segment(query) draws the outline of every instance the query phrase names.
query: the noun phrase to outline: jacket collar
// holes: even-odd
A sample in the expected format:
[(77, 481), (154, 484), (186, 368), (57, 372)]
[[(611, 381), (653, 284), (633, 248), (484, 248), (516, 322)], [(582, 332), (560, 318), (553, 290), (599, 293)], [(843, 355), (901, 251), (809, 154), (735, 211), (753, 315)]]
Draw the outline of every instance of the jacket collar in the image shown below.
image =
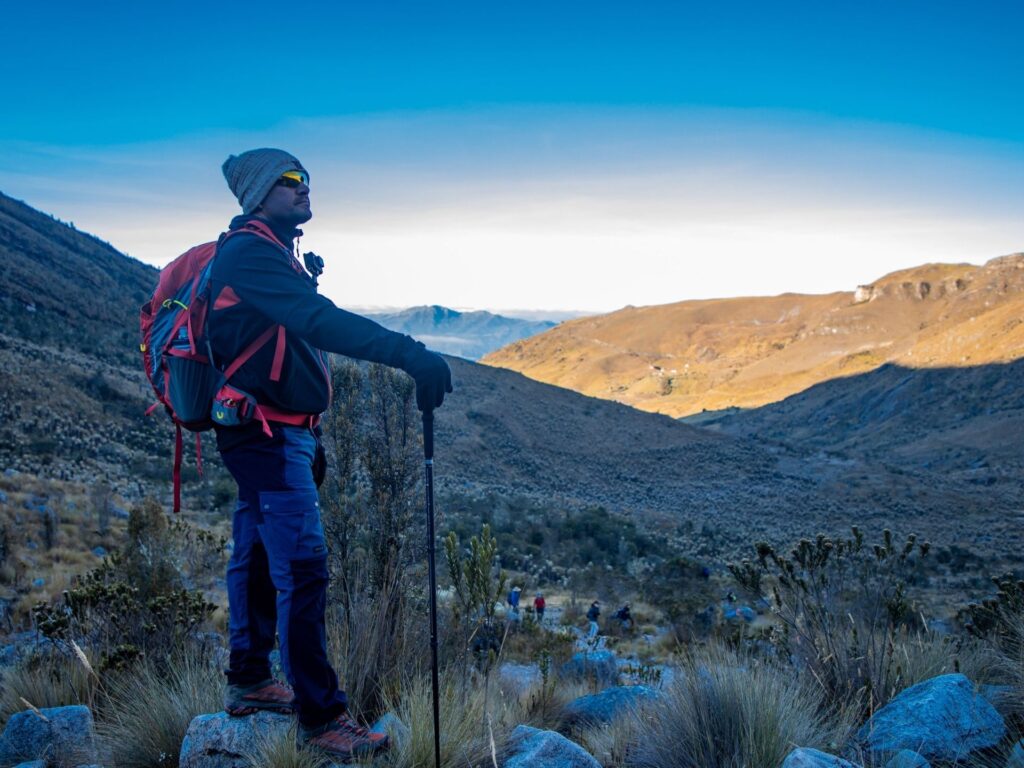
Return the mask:
[(274, 224), (268, 220), (255, 215), (240, 215), (233, 218), (229, 226), (230, 231), (242, 228), (248, 221), (257, 220), (269, 227), (274, 234), (278, 239), (290, 252), (294, 251), (294, 241), (296, 237), (301, 237), (303, 233), (300, 229), (293, 227), (282, 227)]

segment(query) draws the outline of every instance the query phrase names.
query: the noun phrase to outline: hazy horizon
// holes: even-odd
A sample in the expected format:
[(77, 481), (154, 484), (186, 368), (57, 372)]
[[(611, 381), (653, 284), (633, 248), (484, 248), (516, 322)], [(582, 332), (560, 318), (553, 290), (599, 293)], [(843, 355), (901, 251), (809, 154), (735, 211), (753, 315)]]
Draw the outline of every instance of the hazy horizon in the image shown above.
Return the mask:
[[(752, 3), (717, 10), (658, 3), (634, 11), (609, 3), (483, 7), (460, 3), (431, 8), (309, 7), (301, 16), (301, 44), (285, 56), (277, 47), (257, 74), (239, 71), (237, 62), (250, 61), (249, 39), (277, 39), (276, 17), (252, 2), (245, 39), (232, 33), (238, 21), (230, 9), (204, 6), (198, 17), (157, 6), (141, 14), (18, 6), (10, 10), (13, 37), (2, 54), (19, 76), (6, 85), (11, 108), (0, 117), (0, 188), (156, 267), (222, 231), (238, 209), (219, 172), (226, 155), (258, 146), (279, 146), (295, 153), (311, 172), (312, 219), (300, 244), (327, 261), (322, 290), (340, 305), (490, 307), (594, 312), (695, 299), (851, 290), (891, 272), (929, 262), (979, 262), (1024, 249), (1024, 71), (1012, 57), (1024, 7), (998, 2), (970, 8), (922, 2), (841, 9), (807, 3), (779, 9)], [(41, 39), (48, 55), (35, 56)]]

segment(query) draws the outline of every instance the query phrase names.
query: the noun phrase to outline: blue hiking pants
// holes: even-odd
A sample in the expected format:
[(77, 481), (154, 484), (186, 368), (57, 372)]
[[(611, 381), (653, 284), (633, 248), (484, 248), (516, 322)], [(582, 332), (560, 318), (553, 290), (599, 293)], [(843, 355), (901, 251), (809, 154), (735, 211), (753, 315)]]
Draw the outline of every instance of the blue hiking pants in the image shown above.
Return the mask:
[(316, 449), (316, 438), (307, 428), (275, 425), (274, 438), (241, 444), (221, 453), (224, 462), (238, 484), (238, 501), (233, 518), (233, 551), (226, 571), (230, 616), (230, 668), (227, 673), (229, 683), (243, 686), (270, 678), (269, 656), (277, 633), (285, 676), (295, 692), (296, 711), (303, 726), (314, 727), (328, 722), (346, 709), (346, 699), (327, 657), (325, 629), (326, 592), (328, 583), (325, 542), (320, 517), (319, 500), (311, 469)]

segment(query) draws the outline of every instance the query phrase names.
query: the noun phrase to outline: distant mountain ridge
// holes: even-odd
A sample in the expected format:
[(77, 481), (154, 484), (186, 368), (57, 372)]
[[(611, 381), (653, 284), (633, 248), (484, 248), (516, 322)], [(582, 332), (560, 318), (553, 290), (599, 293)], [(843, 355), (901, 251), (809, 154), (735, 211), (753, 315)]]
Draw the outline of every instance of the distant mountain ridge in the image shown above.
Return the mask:
[(475, 360), (486, 354), (518, 340), (541, 333), (555, 327), (557, 323), (545, 320), (528, 320), (506, 317), (485, 311), (462, 312), (437, 305), (410, 308), (396, 312), (366, 314), (389, 329), (411, 335), (422, 341), (429, 347), (443, 353)]
[(780, 401), (821, 382), (875, 370), (887, 362), (914, 368), (1006, 363), (1024, 356), (1024, 253), (993, 259), (981, 267), (965, 264), (932, 264), (896, 272), (853, 291), (819, 295), (784, 294), (779, 296), (691, 301), (648, 307), (630, 307), (609, 314), (570, 321), (537, 337), (520, 341), (484, 357), (483, 363), (514, 369), (540, 381), (677, 417), (737, 407), (749, 409)]

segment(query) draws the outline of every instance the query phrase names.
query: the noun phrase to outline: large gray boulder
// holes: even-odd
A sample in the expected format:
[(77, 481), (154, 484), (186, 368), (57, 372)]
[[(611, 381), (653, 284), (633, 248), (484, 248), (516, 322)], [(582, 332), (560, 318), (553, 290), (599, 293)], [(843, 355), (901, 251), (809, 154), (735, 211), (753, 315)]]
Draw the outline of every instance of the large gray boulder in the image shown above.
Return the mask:
[(930, 763), (918, 753), (910, 750), (901, 750), (895, 755), (885, 764), (885, 768), (930, 768)]
[(244, 717), (232, 717), (221, 711), (221, 713), (199, 715), (191, 721), (182, 744), (179, 760), (179, 768), (250, 768), (251, 762), (246, 756), (256, 754), (260, 741), (266, 741), (281, 737), (292, 727), (294, 717), (268, 712), (260, 712)]
[(972, 683), (963, 674), (947, 674), (928, 680), (906, 689), (875, 714), (858, 733), (858, 738), (870, 752), (877, 754), (894, 753), (904, 749), (917, 752), (927, 760), (954, 762), (974, 751), (996, 745), (1005, 735), (1006, 729), (1002, 717), (984, 697), (976, 692)]
[(781, 768), (860, 768), (854, 764), (835, 756), (810, 748), (796, 748), (785, 759)]
[(635, 710), (646, 704), (652, 704), (663, 698), (662, 694), (646, 686), (614, 686), (598, 693), (577, 698), (566, 706), (565, 719), (571, 723), (607, 724), (630, 711)]
[(0, 765), (14, 765), (21, 762), (42, 759), (51, 763), (63, 765), (79, 765), (98, 761), (91, 711), (85, 705), (40, 709), (41, 715), (30, 709), (11, 716), (0, 740)]
[(519, 664), (506, 662), (500, 665), (498, 670), (499, 684), (504, 692), (517, 697), (525, 694), (535, 687), (541, 685), (543, 678), (540, 668), (538, 664)]
[(541, 730), (520, 724), (513, 731), (510, 737), (508, 755), (502, 764), (502, 768), (601, 768), (600, 763), (580, 746), (557, 732)]
[(588, 680), (593, 679), (603, 685), (615, 685), (618, 681), (618, 668), (615, 653), (605, 650), (577, 653), (567, 662), (562, 667), (561, 672), (563, 677)]

